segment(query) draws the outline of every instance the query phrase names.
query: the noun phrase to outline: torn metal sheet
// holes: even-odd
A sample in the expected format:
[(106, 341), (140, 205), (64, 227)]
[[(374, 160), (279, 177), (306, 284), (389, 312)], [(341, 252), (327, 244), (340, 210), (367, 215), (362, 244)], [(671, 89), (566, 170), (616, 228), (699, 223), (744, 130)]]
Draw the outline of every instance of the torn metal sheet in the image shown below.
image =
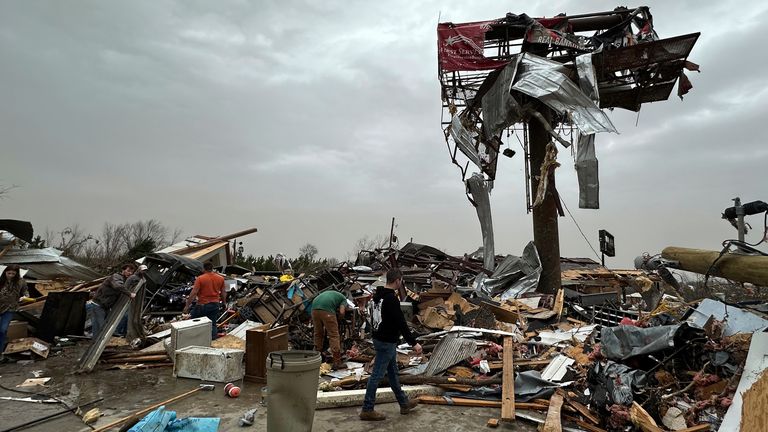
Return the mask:
[(554, 383), (544, 379), (538, 371), (532, 370), (519, 372), (515, 378), (514, 386), (515, 400), (521, 402), (525, 402), (539, 398), (549, 398), (556, 388), (567, 386), (573, 382), (558, 383)]
[(768, 321), (752, 313), (743, 310), (734, 306), (729, 306), (721, 302), (710, 299), (704, 299), (688, 318), (687, 322), (699, 328), (703, 328), (710, 316), (724, 322), (723, 336), (730, 336), (737, 333), (750, 333), (763, 330), (768, 328)]
[(681, 325), (670, 325), (654, 327), (642, 328), (630, 325), (620, 325), (615, 327), (603, 327), (601, 331), (601, 352), (608, 358), (612, 360), (622, 360), (639, 355), (650, 354), (670, 348), (675, 346), (674, 338), (676, 333), (680, 329)]
[(589, 135), (580, 135), (577, 145), (575, 168), (577, 175), (579, 187), (579, 208), (590, 209), (599, 209), (599, 188), (598, 161), (595, 154), (595, 134)]
[(449, 131), (451, 136), (458, 147), (469, 159), (473, 163), (479, 168), (483, 168), (480, 156), (475, 147), (473, 135), (463, 126), (459, 115), (454, 115), (452, 119)]
[(618, 132), (607, 115), (566, 75), (563, 64), (528, 53), (521, 54), (520, 67), (511, 89), (523, 93), (539, 100), (562, 115), (568, 115), (573, 122), (583, 134), (592, 134), (602, 132)]
[(584, 342), (595, 329), (598, 325), (594, 323), (593, 325), (589, 325), (572, 329), (567, 331), (544, 331), (539, 333), (537, 337), (537, 341), (545, 345), (554, 345), (574, 339), (580, 342)]
[(468, 190), (472, 196), (472, 200), (480, 223), (483, 240), (484, 268), (488, 270), (493, 271), (495, 267), (495, 254), (494, 237), (492, 217), (490, 201), (490, 192), (494, 183), (486, 180), (482, 174), (474, 173), (466, 182)]
[(453, 326), (449, 330), (437, 332), (417, 337), (417, 340), (423, 340), (430, 339), (451, 333), (457, 333), (460, 335), (473, 335), (492, 334), (500, 336), (510, 336), (514, 338), (516, 342), (522, 342), (524, 339), (522, 334), (518, 332), (518, 333), (507, 332), (499, 330), (495, 330), (478, 328), (459, 326)]
[(554, 358), (541, 373), (541, 378), (548, 381), (558, 382), (562, 380), (568, 371), (568, 366), (572, 365), (576, 361), (562, 354)]
[(599, 90), (598, 81), (592, 61), (592, 53), (588, 53), (576, 57), (575, 62), (579, 79), (579, 86), (584, 94), (599, 105)]
[[(510, 88), (511, 84), (515, 79), (522, 56), (515, 56), (506, 67), (502, 69), (492, 85), (482, 98), (483, 132), (486, 139), (490, 139), (497, 136), (500, 132), (513, 124), (522, 120), (521, 108), (517, 101), (510, 92)], [(488, 79), (492, 79), (492, 74)]]
[(753, 333), (743, 372), (736, 391), (731, 405), (725, 415), (719, 429), (720, 432), (739, 431), (742, 413), (742, 407), (743, 401), (742, 394), (748, 390), (758, 379), (762, 373), (768, 366), (768, 333)]
[(483, 274), (479, 274), (475, 282), (475, 290), (492, 297), (500, 295), (502, 301), (520, 296), (537, 288), (541, 272), (541, 263), (534, 242), (529, 242), (525, 248), (522, 257), (508, 255), (505, 260), (501, 262), (489, 278)]
[(445, 337), (438, 342), (430, 358), (429, 363), (424, 373), (425, 376), (432, 376), (443, 371), (456, 364), (472, 356), (477, 351), (477, 344), (474, 340), (456, 337)]

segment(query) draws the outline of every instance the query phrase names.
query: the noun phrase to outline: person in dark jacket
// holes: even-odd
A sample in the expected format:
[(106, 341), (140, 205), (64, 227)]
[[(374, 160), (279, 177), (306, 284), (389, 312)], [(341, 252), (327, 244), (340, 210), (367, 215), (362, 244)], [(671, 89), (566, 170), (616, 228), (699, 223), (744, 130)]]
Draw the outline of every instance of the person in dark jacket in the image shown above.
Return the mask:
[(418, 405), (416, 401), (410, 401), (400, 387), (398, 376), (397, 353), (396, 348), (402, 335), (408, 343), (412, 345), (415, 354), (421, 354), (422, 348), (411, 333), (400, 307), (400, 303), (396, 293), (398, 289), (403, 288), (403, 277), (399, 269), (390, 269), (386, 275), (386, 286), (377, 288), (372, 299), (371, 322), (373, 333), (373, 343), (375, 351), (375, 359), (371, 374), (368, 381), (363, 406), (360, 415), (360, 420), (384, 420), (387, 416), (374, 410), (376, 393), (380, 380), (387, 374), (389, 384), (394, 393), (399, 404), (401, 414), (407, 414)]
[(127, 278), (131, 276), (136, 270), (136, 265), (133, 263), (127, 263), (122, 268), (120, 273), (116, 273), (105, 279), (97, 290), (92, 301), (93, 305), (92, 309), (92, 337), (96, 338), (103, 329), (107, 315), (111, 309), (117, 302), (121, 295), (126, 295), (132, 299), (136, 296), (125, 284)]
[(22, 297), (28, 296), (28, 289), (25, 281), (21, 276), (21, 271), (18, 265), (8, 265), (3, 271), (0, 277), (0, 361), (6, 361), (1, 353), (4, 352), (8, 328), (11, 321)]

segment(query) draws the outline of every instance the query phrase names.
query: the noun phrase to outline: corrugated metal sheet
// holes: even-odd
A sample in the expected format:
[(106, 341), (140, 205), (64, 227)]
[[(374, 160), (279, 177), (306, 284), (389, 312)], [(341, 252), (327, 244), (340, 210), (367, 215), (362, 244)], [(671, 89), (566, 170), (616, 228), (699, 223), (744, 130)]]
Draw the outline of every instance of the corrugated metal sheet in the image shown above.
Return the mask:
[(29, 270), (26, 277), (40, 280), (69, 279), (83, 281), (89, 281), (101, 277), (101, 275), (90, 268), (79, 263), (67, 257), (61, 256), (62, 252), (54, 248), (46, 248), (42, 249), (14, 249), (10, 250), (0, 258), (0, 265), (18, 264), (23, 268)]
[(430, 358), (429, 363), (425, 371), (425, 376), (431, 376), (441, 372), (467, 358), (471, 357), (477, 350), (477, 345), (475, 341), (471, 339), (460, 338), (447, 336), (438, 342)]

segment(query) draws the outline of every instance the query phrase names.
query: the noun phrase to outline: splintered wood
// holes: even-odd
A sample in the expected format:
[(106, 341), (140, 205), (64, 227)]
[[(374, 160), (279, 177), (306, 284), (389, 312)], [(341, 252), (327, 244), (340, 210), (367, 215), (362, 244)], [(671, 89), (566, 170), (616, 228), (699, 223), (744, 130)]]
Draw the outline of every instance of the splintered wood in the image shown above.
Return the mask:
[(513, 362), (514, 354), (514, 346), (512, 337), (505, 337), (503, 344), (503, 360), (502, 383), (502, 399), (501, 420), (504, 422), (511, 422), (515, 420), (514, 380), (514, 366)]
[(563, 403), (563, 395), (559, 390), (554, 393), (550, 399), (549, 408), (544, 425), (541, 430), (541, 432), (562, 432), (561, 417), (561, 410)]
[(765, 431), (768, 424), (768, 372), (763, 372), (759, 379), (743, 394), (743, 400), (741, 418), (741, 431), (746, 432), (750, 432)]

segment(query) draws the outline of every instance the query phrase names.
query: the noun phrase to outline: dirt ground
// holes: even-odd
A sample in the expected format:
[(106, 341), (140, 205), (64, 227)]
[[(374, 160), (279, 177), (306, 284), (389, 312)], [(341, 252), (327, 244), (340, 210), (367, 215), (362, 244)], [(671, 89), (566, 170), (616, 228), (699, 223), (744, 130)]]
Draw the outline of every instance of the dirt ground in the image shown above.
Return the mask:
[[(201, 381), (174, 378), (170, 367), (142, 370), (104, 370), (102, 364), (91, 374), (73, 375), (79, 353), (85, 349), (85, 343), (75, 347), (68, 347), (58, 355), (54, 353), (46, 360), (39, 360), (25, 365), (14, 363), (0, 365), (0, 396), (25, 397), (25, 395), (10, 391), (26, 379), (34, 377), (33, 371), (42, 371), (41, 376), (53, 378), (47, 386), (18, 389), (48, 394), (61, 399), (71, 406), (103, 398), (103, 400), (87, 408), (98, 407), (103, 415), (94, 426), (99, 427), (137, 411), (197, 387)], [(459, 431), (484, 429), (487, 419), (500, 416), (500, 409), (421, 405), (409, 415), (400, 415), (397, 403), (379, 404), (376, 409), (386, 414), (388, 419), (382, 422), (363, 422), (358, 419), (359, 408), (350, 408), (319, 410), (315, 412), (313, 430), (318, 432), (367, 431)], [(214, 392), (199, 392), (186, 399), (170, 404), (167, 409), (176, 410), (178, 417), (221, 417), (219, 431), (244, 430), (265, 431), (267, 422), (266, 407), (260, 404), (260, 385), (243, 382), (241, 396), (235, 400), (224, 396), (223, 384), (217, 383)], [(45, 404), (0, 400), (0, 431), (67, 409), (61, 404)], [(91, 431), (76, 415), (66, 414), (21, 430), (28, 431)], [(238, 427), (238, 420), (246, 410), (257, 408), (256, 423), (249, 428)], [(496, 430), (535, 431), (535, 423), (519, 420)]]

